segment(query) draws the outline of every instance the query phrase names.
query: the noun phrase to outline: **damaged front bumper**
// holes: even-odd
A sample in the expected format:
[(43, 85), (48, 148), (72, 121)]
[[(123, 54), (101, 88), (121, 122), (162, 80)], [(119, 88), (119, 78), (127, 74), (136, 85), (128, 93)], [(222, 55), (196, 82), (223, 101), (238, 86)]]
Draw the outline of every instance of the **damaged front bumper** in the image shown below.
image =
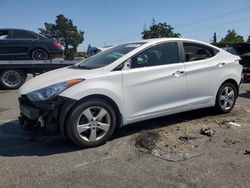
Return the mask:
[(72, 99), (67, 98), (58, 96), (55, 100), (51, 101), (33, 102), (28, 99), (25, 95), (22, 95), (19, 99), (19, 106), (20, 110), (19, 123), (24, 130), (35, 130), (39, 128), (43, 128), (47, 130), (48, 132), (53, 133), (57, 133), (60, 131), (63, 137), (64, 135), (65, 138), (64, 124), (67, 114), (72, 106), (74, 105), (76, 101)]

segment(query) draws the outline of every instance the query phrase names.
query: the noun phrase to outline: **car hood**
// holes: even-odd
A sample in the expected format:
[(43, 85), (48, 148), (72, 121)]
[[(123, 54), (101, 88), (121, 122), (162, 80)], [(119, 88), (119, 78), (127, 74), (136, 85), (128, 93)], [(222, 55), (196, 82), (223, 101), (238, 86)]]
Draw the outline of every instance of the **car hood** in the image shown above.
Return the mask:
[(19, 89), (19, 93), (20, 95), (24, 95), (30, 92), (49, 86), (55, 84), (73, 79), (86, 79), (92, 77), (96, 75), (102, 74), (102, 72), (103, 68), (96, 69), (90, 70), (74, 68), (70, 67), (65, 67), (67, 68), (63, 68), (51, 71), (45, 73), (35, 77), (29, 80)]

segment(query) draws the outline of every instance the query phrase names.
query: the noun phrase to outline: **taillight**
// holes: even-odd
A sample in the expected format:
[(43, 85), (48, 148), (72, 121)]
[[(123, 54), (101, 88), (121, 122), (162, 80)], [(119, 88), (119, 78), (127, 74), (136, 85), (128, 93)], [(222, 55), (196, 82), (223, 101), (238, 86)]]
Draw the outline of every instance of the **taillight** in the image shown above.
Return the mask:
[(59, 48), (62, 48), (62, 46), (60, 42), (58, 41), (56, 41), (52, 44), (55, 46)]

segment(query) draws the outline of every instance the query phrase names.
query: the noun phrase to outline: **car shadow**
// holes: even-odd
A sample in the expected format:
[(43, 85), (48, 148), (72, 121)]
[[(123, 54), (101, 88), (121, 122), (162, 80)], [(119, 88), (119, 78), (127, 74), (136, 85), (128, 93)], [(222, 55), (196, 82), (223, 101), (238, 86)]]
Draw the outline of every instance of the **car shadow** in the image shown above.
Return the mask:
[(248, 89), (246, 92), (239, 94), (239, 97), (250, 99), (250, 91)]
[[(23, 131), (21, 127), (19, 126), (18, 121), (12, 121), (0, 125), (0, 156), (7, 156), (11, 157), (20, 156), (45, 156), (82, 150), (82, 149), (74, 145), (70, 140), (64, 139), (59, 135), (49, 135), (46, 133), (40, 131), (38, 132)], [(151, 130), (159, 128), (177, 124), (181, 122), (211, 116), (218, 115), (213, 109), (209, 108), (208, 109), (204, 109), (187, 112), (163, 117), (149, 120), (138, 123), (131, 124), (121, 128), (115, 135), (111, 140), (113, 140), (135, 134), (141, 131), (146, 130)]]
[(142, 131), (152, 130), (177, 124), (180, 123), (197, 119), (219, 115), (217, 111), (213, 108), (205, 108), (203, 109), (195, 110), (176, 114), (148, 120), (137, 123), (132, 124), (122, 127), (119, 131), (118, 129), (118, 134), (115, 135), (113, 139), (119, 138), (122, 137), (129, 135), (135, 134)]
[(21, 127), (19, 126), (18, 121), (11, 121), (0, 125), (0, 156), (12, 156), (10, 157), (19, 156), (44, 156), (56, 154), (61, 153), (65, 153), (75, 151), (80, 149), (68, 140), (63, 139), (58, 135), (49, 135), (46, 133), (40, 131), (38, 132), (27, 131), (23, 131)]

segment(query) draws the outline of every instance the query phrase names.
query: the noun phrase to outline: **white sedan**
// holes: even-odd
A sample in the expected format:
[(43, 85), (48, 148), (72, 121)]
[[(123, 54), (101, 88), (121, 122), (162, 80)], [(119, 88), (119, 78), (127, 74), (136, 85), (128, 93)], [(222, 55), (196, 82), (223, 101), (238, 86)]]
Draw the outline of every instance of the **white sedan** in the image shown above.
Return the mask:
[(163, 38), (138, 41), (115, 46), (91, 57), (75, 65), (45, 73), (26, 82), (20, 89), (20, 115), (19, 120), (22, 127), (29, 130), (42, 127), (54, 132), (60, 132), (62, 136), (70, 138), (74, 143), (81, 147), (91, 147), (103, 144), (112, 136), (116, 128), (129, 124), (144, 120), (181, 112), (208, 107), (213, 107), (221, 113), (227, 113), (232, 110), (237, 99), (241, 77), (242, 67), (239, 63), (240, 58), (212, 45), (193, 40), (177, 38)]

